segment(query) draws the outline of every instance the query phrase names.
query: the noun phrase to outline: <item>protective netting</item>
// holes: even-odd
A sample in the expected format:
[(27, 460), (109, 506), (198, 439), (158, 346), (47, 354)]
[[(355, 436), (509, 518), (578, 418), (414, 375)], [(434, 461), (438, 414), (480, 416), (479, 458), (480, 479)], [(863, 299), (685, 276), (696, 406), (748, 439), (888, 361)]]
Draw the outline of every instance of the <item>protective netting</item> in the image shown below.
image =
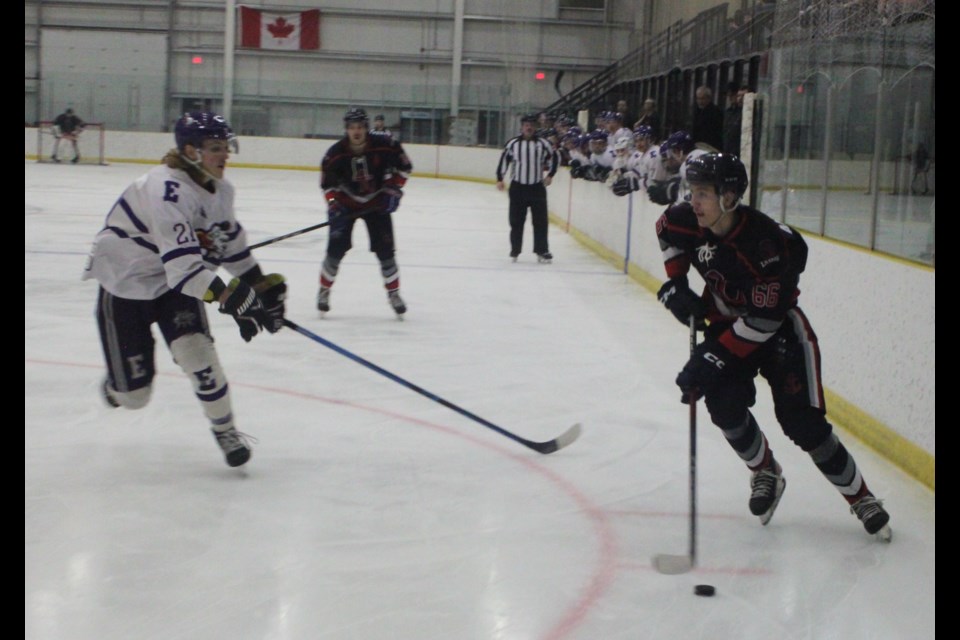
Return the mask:
[(812, 70), (836, 62), (847, 64), (859, 62), (871, 66), (899, 68), (935, 63), (935, 2), (931, 0), (853, 0), (849, 1), (825, 0), (786, 0), (777, 3), (772, 42), (773, 48), (793, 48), (795, 56), (794, 65), (803, 60)]

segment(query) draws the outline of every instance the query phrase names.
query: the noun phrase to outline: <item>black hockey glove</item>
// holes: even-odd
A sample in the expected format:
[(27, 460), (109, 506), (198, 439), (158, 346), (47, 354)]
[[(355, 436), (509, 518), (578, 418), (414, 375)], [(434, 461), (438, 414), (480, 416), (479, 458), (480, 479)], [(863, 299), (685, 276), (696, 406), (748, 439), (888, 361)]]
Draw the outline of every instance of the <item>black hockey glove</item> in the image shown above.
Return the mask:
[(683, 393), (681, 401), (687, 405), (690, 401), (690, 394), (694, 394), (694, 400), (700, 399), (705, 393), (709, 393), (721, 378), (725, 374), (732, 368), (734, 357), (723, 345), (715, 341), (706, 341), (696, 346), (691, 357), (676, 378), (676, 383)]
[(584, 167), (582, 178), (589, 181), (599, 181), (597, 167), (594, 165)]
[(640, 189), (640, 181), (638, 175), (629, 172), (628, 174), (615, 181), (612, 186), (613, 193), (618, 196), (625, 196)]
[(669, 279), (659, 290), (657, 296), (659, 301), (684, 325), (688, 325), (691, 315), (695, 318), (697, 331), (706, 329), (705, 317), (707, 312), (707, 306), (703, 299), (690, 289), (686, 276)]
[(378, 203), (382, 213), (389, 214), (395, 212), (399, 205), (400, 200), (403, 194), (401, 189), (394, 187), (383, 187), (378, 197), (379, 201)]
[(667, 181), (653, 181), (647, 188), (647, 195), (651, 202), (661, 205), (670, 205), (674, 203), (676, 190), (673, 198), (668, 192), (671, 181)]
[(269, 332), (274, 333), (282, 329), (285, 312), (285, 301), (287, 289), (284, 276), (278, 274), (270, 274), (260, 278), (254, 288), (258, 295), (267, 317), (267, 322), (263, 325)]
[(593, 171), (594, 179), (601, 182), (605, 181), (611, 172), (613, 167), (603, 167), (598, 165), (593, 167)]
[(257, 295), (251, 287), (238, 278), (233, 278), (227, 288), (228, 296), (218, 309), (222, 313), (232, 315), (239, 327), (241, 337), (248, 343), (269, 321), (267, 316)]

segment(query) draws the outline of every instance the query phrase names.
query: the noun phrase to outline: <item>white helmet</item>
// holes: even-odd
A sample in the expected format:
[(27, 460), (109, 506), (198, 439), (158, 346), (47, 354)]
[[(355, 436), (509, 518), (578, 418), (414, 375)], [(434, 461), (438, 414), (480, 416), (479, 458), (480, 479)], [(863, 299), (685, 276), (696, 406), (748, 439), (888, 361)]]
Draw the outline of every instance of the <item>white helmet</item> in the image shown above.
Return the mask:
[(633, 148), (634, 147), (634, 143), (631, 135), (621, 135), (615, 139), (614, 144), (614, 150), (618, 152), (621, 151)]

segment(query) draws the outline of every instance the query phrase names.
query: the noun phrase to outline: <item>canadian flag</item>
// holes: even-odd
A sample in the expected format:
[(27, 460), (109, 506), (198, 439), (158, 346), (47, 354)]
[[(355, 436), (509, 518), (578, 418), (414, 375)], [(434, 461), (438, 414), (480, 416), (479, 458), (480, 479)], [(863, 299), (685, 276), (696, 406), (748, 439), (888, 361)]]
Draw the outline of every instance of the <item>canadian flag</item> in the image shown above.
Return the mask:
[(316, 50), (320, 48), (319, 28), (320, 22), (320, 11), (316, 9), (286, 14), (264, 11), (240, 5), (240, 47), (282, 50)]

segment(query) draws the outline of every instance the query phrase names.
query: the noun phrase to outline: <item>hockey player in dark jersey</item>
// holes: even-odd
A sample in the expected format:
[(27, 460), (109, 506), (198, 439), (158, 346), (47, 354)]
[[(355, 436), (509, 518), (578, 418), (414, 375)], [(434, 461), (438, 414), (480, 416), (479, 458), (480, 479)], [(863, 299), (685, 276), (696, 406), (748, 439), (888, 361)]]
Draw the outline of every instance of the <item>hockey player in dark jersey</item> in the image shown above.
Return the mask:
[(350, 108), (344, 116), (346, 135), (328, 150), (322, 160), (320, 185), (327, 203), (330, 228), (326, 255), (321, 268), (317, 307), (323, 315), (330, 309), (330, 292), (338, 273), (341, 260), (352, 247), (352, 231), (357, 219), (363, 220), (368, 231), (370, 251), (375, 253), (379, 261), (389, 304), (400, 318), (406, 311), (406, 306), (399, 294), (400, 286), (398, 267), (395, 260), (395, 240), (391, 214), (396, 210), (403, 194), (402, 190), (412, 169), (411, 163), (399, 142), (388, 135), (369, 135), (369, 120), (364, 109)]
[[(685, 325), (693, 318), (705, 335), (676, 379), (686, 403), (703, 397), (712, 421), (752, 472), (749, 508), (765, 526), (773, 515), (786, 485), (781, 467), (750, 410), (756, 399), (755, 376), (762, 375), (770, 385), (777, 419), (784, 433), (810, 456), (817, 467), (846, 500), (869, 534), (890, 540), (889, 515), (868, 488), (853, 457), (839, 440), (826, 418), (817, 338), (798, 302), (798, 283), (807, 259), (807, 245), (797, 231), (740, 202), (748, 183), (744, 164), (732, 154), (709, 153), (690, 161), (685, 175), (691, 190), (691, 200), (668, 208), (655, 225), (669, 280), (661, 287), (657, 298)], [(687, 274), (692, 265), (707, 284), (700, 296), (688, 287)]]

